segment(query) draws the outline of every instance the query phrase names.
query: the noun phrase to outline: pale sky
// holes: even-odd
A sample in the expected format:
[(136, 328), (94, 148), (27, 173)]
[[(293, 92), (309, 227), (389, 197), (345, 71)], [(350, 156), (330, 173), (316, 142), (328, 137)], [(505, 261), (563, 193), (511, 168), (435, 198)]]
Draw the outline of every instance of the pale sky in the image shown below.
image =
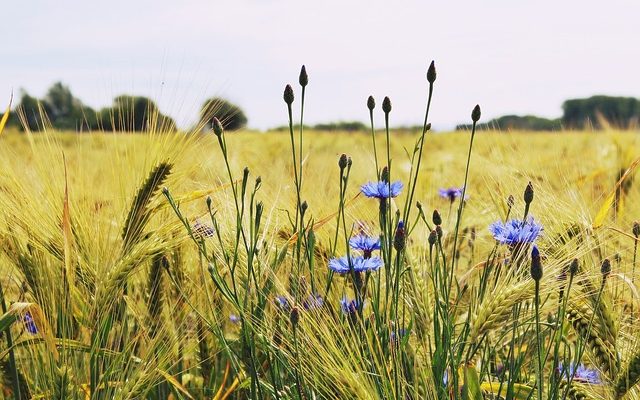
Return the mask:
[(184, 128), (194, 121), (204, 99), (217, 94), (239, 104), (249, 116), (249, 126), (262, 129), (287, 123), (282, 94), (285, 84), (297, 84), (299, 67), (306, 64), (310, 79), (305, 113), (308, 124), (341, 120), (367, 120), (366, 98), (372, 93), (380, 105), (385, 94), (393, 100), (392, 125), (422, 123), (427, 85), (425, 74), (430, 61), (435, 59), (438, 73), (431, 117), (435, 129), (450, 129), (457, 123), (468, 122), (473, 105), (480, 103), (484, 120), (506, 114), (533, 114), (549, 117), (561, 116), (561, 102), (569, 98), (603, 94), (640, 97), (640, 2), (634, 0), (582, 1), (539, 0), (533, 1), (505, 0), (465, 1), (236, 0), (228, 1), (182, 0), (112, 0), (108, 1), (24, 0), (2, 2), (2, 55), (0, 63), (0, 109), (8, 101), (11, 90), (26, 89), (30, 94), (41, 98), (52, 83), (61, 79), (84, 103), (96, 108), (109, 105), (113, 97), (122, 93), (150, 96)]

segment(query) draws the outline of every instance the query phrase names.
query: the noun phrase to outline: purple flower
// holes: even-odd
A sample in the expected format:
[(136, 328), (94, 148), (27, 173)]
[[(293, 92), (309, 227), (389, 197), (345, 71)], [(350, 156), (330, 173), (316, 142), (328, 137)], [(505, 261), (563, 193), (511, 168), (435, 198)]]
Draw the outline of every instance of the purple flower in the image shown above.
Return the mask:
[(506, 222), (499, 221), (495, 222), (489, 226), (489, 229), (495, 239), (502, 244), (515, 245), (533, 242), (539, 235), (543, 228), (541, 224), (536, 223), (531, 216), (526, 222), (517, 219), (513, 219)]
[(229, 318), (232, 323), (237, 324), (240, 322), (240, 317), (234, 314), (230, 314)]
[(593, 384), (601, 384), (602, 382), (599, 372), (597, 370), (586, 367), (581, 363), (576, 369), (574, 363), (570, 363), (568, 370), (568, 372), (563, 366), (561, 362), (558, 369), (563, 376), (567, 379), (575, 373), (574, 380), (578, 382), (588, 383)]
[(364, 258), (370, 258), (372, 251), (381, 249), (380, 237), (371, 237), (361, 234), (353, 237), (349, 240), (349, 246), (354, 250), (364, 251)]
[(391, 183), (383, 181), (377, 182), (369, 182), (361, 186), (361, 192), (367, 197), (371, 198), (386, 199), (390, 197), (397, 197), (403, 189), (403, 185), (402, 182), (398, 181)]
[(355, 315), (360, 305), (358, 301), (354, 299), (355, 300), (349, 300), (345, 297), (340, 301), (341, 305), (341, 309), (344, 314), (349, 315)]
[(330, 260), (328, 265), (330, 269), (339, 274), (344, 274), (349, 273), (353, 269), (354, 272), (369, 272), (377, 270), (384, 265), (383, 261), (378, 257), (364, 258), (363, 256), (351, 257), (351, 266), (349, 263), (349, 258), (346, 256), (338, 258), (334, 258)]
[(307, 299), (303, 302), (303, 307), (305, 310), (318, 309), (322, 307), (324, 303), (324, 300), (321, 295), (316, 293), (317, 294), (310, 294)]
[(275, 303), (278, 308), (284, 311), (288, 311), (290, 307), (290, 305), (288, 299), (284, 296), (276, 296), (275, 299)]
[(34, 335), (38, 333), (38, 330), (34, 320), (30, 312), (26, 312), (22, 319), (22, 321), (24, 324), (25, 328), (30, 334)]
[(203, 224), (198, 221), (197, 221), (193, 224), (192, 229), (192, 231), (194, 235), (194, 236), (199, 237), (206, 238), (213, 237), (215, 232), (213, 228), (207, 225)]
[(405, 329), (400, 329), (397, 334), (394, 330), (390, 334), (390, 338), (392, 342), (396, 342), (398, 339), (402, 339), (410, 334), (410, 331), (409, 331)]
[(448, 188), (440, 188), (438, 191), (440, 196), (444, 198), (449, 199), (452, 203), (456, 198), (461, 197), (464, 189), (464, 187), (452, 187)]

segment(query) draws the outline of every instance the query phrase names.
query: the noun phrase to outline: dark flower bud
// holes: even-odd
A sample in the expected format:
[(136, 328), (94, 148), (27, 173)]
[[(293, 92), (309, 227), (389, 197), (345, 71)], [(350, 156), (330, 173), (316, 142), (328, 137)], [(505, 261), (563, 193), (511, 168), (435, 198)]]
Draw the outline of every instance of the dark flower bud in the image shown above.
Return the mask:
[(607, 278), (611, 271), (611, 264), (609, 260), (610, 259), (604, 259), (601, 265), (601, 272), (603, 279), (603, 281)]
[(534, 192), (532, 182), (529, 182), (524, 192), (523, 199), (524, 197), (525, 204), (527, 204), (527, 205), (531, 203), (534, 197)]
[(308, 84), (308, 76), (306, 71), (306, 67), (303, 65), (301, 68), (301, 69), (299, 77), (299, 83), (302, 87), (306, 87)]
[(248, 177), (249, 173), (250, 172), (248, 167), (245, 167), (243, 170), (243, 181), (246, 181)]
[(352, 160), (351, 157), (348, 157), (347, 162), (347, 167), (350, 168), (351, 168), (352, 164)]
[(389, 97), (385, 97), (382, 104), (382, 109), (385, 114), (387, 114), (391, 112), (392, 106)]
[(427, 123), (425, 127), (425, 131), (427, 131), (431, 130), (431, 125), (432, 127), (431, 123)]
[(577, 258), (574, 258), (570, 264), (569, 267), (569, 273), (571, 277), (575, 276), (578, 273), (579, 269), (579, 263)]
[(437, 242), (437, 238), (438, 236), (436, 230), (432, 230), (429, 235), (428, 238), (428, 242), (430, 246), (432, 246)]
[(382, 170), (381, 175), (380, 177), (381, 181), (385, 182), (389, 182), (389, 172), (388, 167), (384, 167)]
[(443, 235), (443, 231), (440, 225), (436, 226), (435, 230), (437, 234), (437, 236), (440, 240), (441, 239)]
[(481, 110), (479, 105), (476, 105), (472, 111), (471, 116), (473, 122), (476, 122), (480, 119), (481, 115)]
[(531, 254), (531, 276), (534, 281), (539, 281), (542, 277), (542, 267), (540, 254), (537, 246), (533, 246)]
[(515, 200), (513, 195), (509, 195), (507, 199), (507, 205), (509, 208), (513, 207)]
[(416, 201), (416, 206), (419, 211), (422, 211), (422, 205), (420, 201)]
[(300, 317), (300, 312), (297, 306), (295, 306), (291, 309), (290, 316), (290, 321), (293, 327), (295, 328), (297, 325), (299, 321)]
[(434, 61), (433, 60), (430, 64), (430, 65), (427, 72), (427, 79), (430, 84), (433, 84), (436, 79), (436, 70)]
[(633, 234), (637, 239), (640, 235), (640, 223), (636, 221), (633, 223), (633, 227), (632, 230)]
[(367, 100), (367, 108), (372, 112), (375, 107), (375, 100), (373, 96), (369, 96)]
[(207, 208), (210, 209), (212, 204), (212, 198), (209, 196), (207, 196), (206, 201)]
[(215, 135), (219, 137), (223, 134), (223, 127), (220, 121), (217, 117), (214, 117), (213, 120), (213, 130)]
[(293, 103), (294, 99), (294, 94), (291, 85), (287, 84), (284, 91), (283, 98), (286, 104), (290, 105)]
[(255, 181), (255, 187), (256, 189), (260, 186), (262, 181), (261, 176), (258, 176)]
[(163, 187), (162, 192), (164, 195), (168, 195), (169, 193), (169, 189), (167, 187)]
[(405, 232), (404, 225), (403, 221), (399, 221), (395, 232), (394, 239), (394, 247), (396, 251), (400, 251), (405, 248), (406, 241), (406, 237)]
[(341, 170), (345, 169), (347, 166), (348, 158), (346, 154), (342, 154), (339, 159), (338, 164)]
[(435, 225), (441, 225), (442, 223), (442, 219), (437, 209), (433, 210), (432, 221)]
[(305, 213), (308, 208), (308, 204), (307, 201), (303, 201), (301, 204), (301, 213), (303, 217)]

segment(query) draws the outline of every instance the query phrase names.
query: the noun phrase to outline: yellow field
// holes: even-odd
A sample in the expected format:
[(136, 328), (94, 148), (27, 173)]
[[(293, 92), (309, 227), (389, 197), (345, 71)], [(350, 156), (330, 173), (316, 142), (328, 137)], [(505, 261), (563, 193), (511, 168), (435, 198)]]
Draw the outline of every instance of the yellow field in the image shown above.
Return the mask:
[[(0, 346), (5, 353), (0, 375), (6, 399), (14, 389), (7, 353), (11, 350), (25, 390), (34, 398), (243, 398), (247, 396), (297, 398), (308, 396), (346, 398), (438, 398), (441, 384), (431, 374), (434, 311), (441, 290), (433, 280), (428, 227), (419, 221), (415, 201), (419, 201), (429, 225), (433, 209), (440, 209), (444, 234), (442, 255), (450, 255), (458, 205), (438, 196), (438, 188), (463, 185), (470, 133), (428, 133), (413, 208), (403, 265), (399, 303), (403, 317), (394, 314), (384, 325), (392, 333), (399, 323), (412, 334), (398, 349), (380, 338), (380, 328), (372, 328), (379, 314), (366, 306), (358, 323), (340, 316), (340, 299), (352, 291), (348, 279), (333, 277), (334, 291), (325, 294), (328, 259), (344, 254), (346, 237), (361, 229), (373, 236), (379, 235), (378, 204), (360, 194), (360, 185), (377, 179), (370, 134), (304, 132), (301, 200), (309, 203), (305, 221), (314, 226), (315, 250), (306, 239), (297, 243), (289, 219), (295, 217), (296, 197), (289, 133), (225, 132), (232, 181), (241, 182), (244, 166), (249, 168), (246, 212), (240, 220), (247, 236), (256, 235), (253, 249), (236, 236), (237, 221), (233, 192), (216, 135), (130, 134), (26, 134), (9, 131), (0, 136), (1, 282), (9, 313), (17, 318), (10, 328), (14, 347)], [(524, 188), (530, 180), (536, 192), (530, 212), (545, 228), (537, 244), (543, 255), (541, 320), (557, 314), (560, 271), (574, 258), (580, 258), (584, 278), (598, 286), (600, 263), (606, 257), (612, 261), (612, 273), (603, 295), (575, 288), (577, 301), (609, 315), (601, 321), (597, 310), (592, 335), (610, 320), (615, 321), (616, 374), (605, 370), (591, 345), (581, 362), (599, 370), (608, 386), (579, 384), (573, 385), (596, 399), (612, 397), (625, 365), (639, 353), (636, 278), (632, 224), (640, 215), (640, 191), (633, 174), (640, 151), (638, 132), (567, 132), (563, 134), (479, 132), (475, 138), (466, 193), (468, 197), (460, 223), (461, 243), (455, 274), (460, 303), (452, 307), (455, 334), (459, 336), (468, 310), (472, 326), (481, 316), (483, 307), (501, 308), (488, 297), (476, 297), (483, 269), (509, 256), (507, 248), (497, 247), (487, 226), (507, 216), (507, 197), (512, 194), (516, 201), (510, 216), (522, 218)], [(487, 368), (490, 349), (508, 348), (507, 339), (497, 332), (509, 331), (512, 321), (523, 327), (533, 324), (532, 292), (505, 295), (508, 308), (478, 330), (485, 333), (482, 350), (459, 365), (461, 375), (469, 386), (470, 365), (477, 369), (483, 396), (499, 392)], [(209, 195), (221, 238), (204, 238), (202, 245), (221, 281), (238, 286), (240, 305), (226, 298), (209, 274), (203, 256), (161, 191), (165, 186), (188, 223), (212, 225), (205, 200)], [(291, 331), (287, 329), (291, 315), (280, 312), (272, 299), (315, 281), (326, 306), (304, 312)], [(123, 240), (123, 231), (136, 194), (153, 168), (164, 161), (173, 165), (170, 174), (139, 209), (140, 231)], [(408, 182), (412, 166), (410, 157), (419, 136), (391, 133), (391, 179)], [(345, 225), (336, 227), (340, 193), (338, 159), (343, 152), (353, 160), (345, 197)], [(528, 396), (535, 378), (536, 344), (525, 345), (526, 330), (516, 350), (526, 353), (527, 366), (521, 368), (519, 380)], [(533, 287), (529, 277), (496, 274), (493, 296), (515, 287), (524, 292)], [(264, 203), (264, 215), (258, 231), (249, 233), (255, 212), (249, 202), (258, 175), (262, 183), (254, 198)], [(566, 343), (581, 343), (569, 320), (564, 329)], [(31, 335), (23, 322), (27, 310), (36, 322), (38, 333)], [(555, 342), (551, 322), (542, 333), (549, 349)], [(379, 160), (384, 160), (385, 134), (377, 135)], [(516, 304), (525, 304), (523, 321), (510, 315)], [(616, 203), (607, 200), (626, 170), (629, 174), (620, 182)], [(408, 187), (393, 204), (402, 212)], [(517, 261), (529, 266), (529, 254), (511, 254)], [(547, 359), (544, 370), (548, 380), (556, 368)], [(640, 398), (632, 384), (625, 393), (630, 398)], [(262, 315), (255, 315), (261, 300), (267, 302)], [(290, 301), (301, 305), (301, 297), (291, 294)], [(241, 317), (239, 325), (228, 319), (232, 314)], [(472, 227), (478, 236), (468, 245)], [(334, 244), (337, 227), (341, 240)]]

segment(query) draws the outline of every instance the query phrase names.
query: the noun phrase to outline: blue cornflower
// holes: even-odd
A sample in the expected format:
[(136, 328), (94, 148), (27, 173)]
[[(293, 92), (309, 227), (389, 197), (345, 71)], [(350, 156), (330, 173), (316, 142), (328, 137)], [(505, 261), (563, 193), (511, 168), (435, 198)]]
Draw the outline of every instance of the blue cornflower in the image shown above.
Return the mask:
[(306, 310), (317, 309), (322, 307), (324, 303), (324, 300), (321, 295), (316, 293), (317, 294), (310, 294), (307, 299), (303, 302), (303, 308)]
[(350, 238), (349, 243), (350, 247), (354, 250), (364, 251), (364, 258), (370, 258), (372, 251), (381, 249), (380, 237), (371, 237), (361, 234)]
[(344, 314), (349, 315), (355, 315), (360, 305), (360, 304), (356, 299), (350, 300), (345, 297), (340, 301), (341, 305), (341, 309)]
[(394, 330), (390, 334), (390, 338), (392, 342), (396, 342), (398, 339), (402, 339), (411, 333), (409, 332), (411, 331), (404, 329), (400, 329), (397, 334)]
[(206, 238), (213, 237), (215, 233), (214, 229), (211, 227), (198, 221), (197, 221), (193, 224), (192, 229), (192, 233), (193, 231), (194, 236)]
[(489, 229), (495, 239), (502, 244), (515, 245), (534, 242), (543, 229), (542, 225), (535, 222), (533, 218), (529, 218), (526, 222), (517, 219), (513, 219), (506, 222), (499, 221), (495, 222), (489, 226)]
[(38, 333), (38, 330), (34, 320), (30, 312), (26, 312), (22, 319), (23, 322), (26, 330), (31, 334), (34, 335)]
[(390, 197), (397, 197), (403, 189), (403, 185), (402, 182), (398, 181), (391, 183), (383, 181), (379, 181), (377, 182), (369, 182), (361, 186), (361, 191), (366, 197), (382, 199), (386, 199)]
[(277, 307), (284, 311), (285, 311), (289, 310), (290, 306), (288, 299), (284, 296), (276, 296), (275, 299), (275, 303)]
[(241, 321), (240, 320), (239, 316), (234, 314), (230, 314), (229, 318), (232, 323), (237, 324)]
[[(354, 272), (369, 272), (377, 270), (384, 265), (383, 261), (378, 257), (365, 258), (362, 256), (357, 256), (355, 257), (351, 257), (350, 261)], [(350, 264), (347, 255), (339, 258), (334, 258), (330, 260), (328, 265), (330, 269), (339, 274), (345, 274), (351, 272)]]
[(452, 203), (456, 198), (461, 197), (464, 189), (464, 185), (463, 187), (459, 187), (441, 188), (438, 191), (440, 196), (444, 198), (449, 199)]
[(597, 370), (589, 368), (580, 363), (576, 369), (574, 363), (570, 363), (568, 370), (567, 372), (560, 362), (559, 370), (565, 378), (571, 377), (575, 372), (574, 381), (581, 382), (593, 384), (601, 384), (602, 382), (599, 372)]

